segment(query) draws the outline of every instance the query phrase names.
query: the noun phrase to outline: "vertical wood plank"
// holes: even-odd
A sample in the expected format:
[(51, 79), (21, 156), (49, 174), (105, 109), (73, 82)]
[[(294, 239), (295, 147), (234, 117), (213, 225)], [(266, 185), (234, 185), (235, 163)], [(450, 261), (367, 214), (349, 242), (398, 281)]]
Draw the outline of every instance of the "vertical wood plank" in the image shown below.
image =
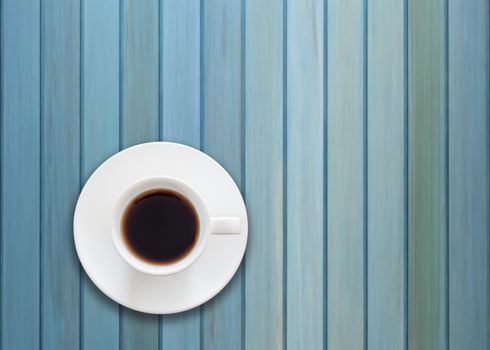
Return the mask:
[(451, 349), (489, 349), (490, 343), (489, 234), (489, 100), (489, 2), (482, 0), (473, 1), (449, 0), (449, 55), (448, 59), (449, 81), (449, 279), (449, 345)]
[[(204, 9), (203, 21), (204, 30), (202, 42), (204, 46), (204, 91), (203, 150), (221, 163), (232, 175), (236, 183), (240, 186), (242, 182), (242, 166), (241, 162), (243, 153), (242, 122), (242, 54), (241, 44), (242, 26), (242, 5), (240, 0), (209, 0), (204, 3)], [(241, 349), (242, 336), (242, 269), (240, 269), (230, 283), (221, 293), (204, 305), (202, 310), (203, 350), (213, 350)]]
[(364, 48), (363, 31), (364, 25), (363, 0), (330, 0), (328, 4), (328, 185), (328, 274), (328, 348), (333, 349), (363, 349), (365, 333), (364, 252), (364, 95)]
[(1, 149), (1, 177), (2, 181), (1, 196), (2, 209), (1, 230), (2, 237), (1, 252), (2, 269), (1, 276), (1, 338), (0, 349), (39, 349), (40, 315), (40, 271), (39, 267), (40, 221), (40, 154), (39, 150), (40, 134), (40, 70), (39, 66), (40, 50), (40, 1), (30, 1), (4, 0), (1, 5), (1, 60), (2, 64), (1, 83), (2, 104)]
[(323, 349), (324, 333), (324, 279), (326, 275), (324, 268), (324, 215), (326, 207), (324, 201), (324, 107), (323, 103), (324, 91), (324, 19), (323, 0), (288, 0), (287, 5), (287, 272), (287, 347), (291, 349)]
[[(131, 0), (123, 0), (122, 7), (121, 67), (122, 123), (121, 146), (124, 148), (139, 143), (158, 140), (159, 130), (159, 106), (158, 97), (159, 85), (158, 68), (159, 62), (158, 43), (158, 0), (143, 1)], [(122, 308), (121, 317), (120, 349), (158, 349), (158, 317)]]
[(121, 5), (122, 17), (121, 67), (122, 123), (122, 130), (121, 139), (123, 149), (139, 143), (158, 140), (159, 130), (159, 121), (158, 114), (159, 70), (158, 13), (158, 0), (139, 1), (135, 0), (123, 0)]
[(198, 148), (200, 147), (200, 2), (196, 0), (190, 0), (174, 1), (162, 0), (161, 7), (161, 59), (162, 109), (161, 132), (163, 140), (183, 143)]
[(405, 188), (405, 65), (404, 0), (369, 0), (368, 5), (368, 50), (367, 54), (368, 70), (368, 156), (367, 210), (368, 214), (368, 252), (367, 256), (368, 272), (368, 310), (367, 315), (368, 349), (404, 349), (406, 332), (406, 285), (405, 281), (406, 263), (405, 241), (406, 237), (405, 226), (406, 219)]
[[(119, 0), (113, 0), (102, 2), (95, 0), (82, 0), (82, 59), (81, 64), (82, 78), (81, 117), (82, 137), (81, 180), (83, 184), (95, 169), (99, 165), (107, 158), (118, 151), (119, 147)], [(81, 296), (82, 304), (82, 349), (119, 349), (119, 308), (117, 304), (100, 292), (84, 273), (82, 277)]]
[(41, 199), (41, 244), (42, 250), (41, 273), (41, 318), (41, 345), (43, 349), (79, 349), (80, 309), (80, 288), (79, 266), (73, 243), (72, 219), (75, 205), (80, 186), (80, 64), (80, 1), (43, 0), (42, 5), (41, 60), (42, 112)]
[[(169, 1), (163, 0), (161, 4), (160, 47), (161, 63), (161, 135), (163, 140), (183, 143), (198, 148), (200, 147), (200, 2), (195, 0)], [(161, 316), (161, 349), (200, 349), (200, 309), (196, 308), (187, 312), (175, 315)]]
[(408, 219), (409, 231), (409, 249), (408, 344), (410, 349), (429, 350), (447, 349), (446, 307), (447, 301), (447, 273), (446, 269), (447, 257), (447, 202), (446, 189), (447, 185), (446, 138), (446, 86), (445, 39), (446, 8), (444, 0), (427, 1), (423, 0), (414, 0), (409, 2), (408, 25), (409, 51), (409, 89), (408, 94), (409, 132), (409, 215)]
[(245, 266), (245, 348), (250, 350), (261, 349), (279, 349), (283, 347), (284, 328), (283, 273), (283, 189), (284, 185), (283, 152), (283, 82), (283, 40), (283, 1), (277, 0), (264, 2), (259, 0), (248, 0), (245, 6), (245, 119), (245, 198), (248, 212), (250, 233), (247, 248)]

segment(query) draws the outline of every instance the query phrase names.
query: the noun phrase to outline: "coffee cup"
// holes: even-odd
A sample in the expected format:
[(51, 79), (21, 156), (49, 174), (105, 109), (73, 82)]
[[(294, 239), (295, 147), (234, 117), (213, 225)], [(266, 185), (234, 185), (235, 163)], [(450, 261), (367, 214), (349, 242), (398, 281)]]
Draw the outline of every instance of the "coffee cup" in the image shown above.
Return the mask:
[(170, 177), (153, 177), (140, 180), (127, 188), (118, 199), (112, 213), (112, 241), (119, 255), (133, 268), (144, 273), (154, 275), (165, 275), (174, 274), (189, 268), (204, 253), (208, 241), (211, 235), (217, 235), (240, 234), (241, 228), (240, 217), (229, 217), (211, 216), (205, 203), (200, 195), (190, 185), (179, 179)]

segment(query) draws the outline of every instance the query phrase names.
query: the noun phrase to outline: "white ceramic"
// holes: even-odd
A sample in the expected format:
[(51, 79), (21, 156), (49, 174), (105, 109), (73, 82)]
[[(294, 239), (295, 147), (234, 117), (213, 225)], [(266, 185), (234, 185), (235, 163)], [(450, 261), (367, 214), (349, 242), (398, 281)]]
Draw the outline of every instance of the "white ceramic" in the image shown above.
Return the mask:
[[(118, 153), (104, 162), (87, 181), (78, 200), (74, 217), (74, 237), (77, 254), (88, 276), (100, 290), (117, 302), (129, 308), (147, 313), (162, 314), (181, 312), (200, 305), (219, 293), (232, 278), (239, 266), (245, 251), (248, 229), (246, 210), (240, 191), (229, 174), (211, 157), (193, 148), (179, 144), (166, 142), (154, 142), (134, 146)], [(165, 267), (143, 263), (120, 245), (117, 228), (121, 213), (130, 199), (145, 190), (162, 187), (177, 190), (191, 200), (196, 209), (202, 227), (200, 239), (190, 254), (178, 262)]]
[[(205, 249), (209, 234), (240, 234), (241, 229), (240, 218), (236, 217), (210, 217), (208, 210), (205, 203), (196, 191), (192, 187), (176, 178), (164, 177), (151, 177), (137, 182), (129, 187), (121, 196), (115, 205), (112, 216), (112, 239), (117, 251), (126, 262), (138, 271), (154, 275), (166, 275), (179, 272), (187, 268), (197, 260)], [(199, 223), (198, 239), (193, 248), (184, 258), (171, 264), (151, 264), (139, 258), (131, 252), (124, 240), (122, 233), (122, 220), (124, 212), (133, 199), (139, 195), (154, 189), (166, 189), (174, 191), (181, 194), (190, 201), (196, 211)]]

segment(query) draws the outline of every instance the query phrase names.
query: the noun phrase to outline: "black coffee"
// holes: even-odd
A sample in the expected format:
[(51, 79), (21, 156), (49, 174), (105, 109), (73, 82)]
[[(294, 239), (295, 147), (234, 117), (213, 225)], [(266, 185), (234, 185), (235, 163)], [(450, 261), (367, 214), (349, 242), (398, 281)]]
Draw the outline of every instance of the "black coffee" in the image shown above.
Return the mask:
[(132, 252), (140, 258), (154, 264), (166, 264), (175, 262), (185, 257), (193, 249), (198, 237), (199, 224), (196, 212), (192, 204), (180, 194), (170, 190), (158, 189), (141, 194), (128, 205), (123, 216), (122, 227), (124, 240)]

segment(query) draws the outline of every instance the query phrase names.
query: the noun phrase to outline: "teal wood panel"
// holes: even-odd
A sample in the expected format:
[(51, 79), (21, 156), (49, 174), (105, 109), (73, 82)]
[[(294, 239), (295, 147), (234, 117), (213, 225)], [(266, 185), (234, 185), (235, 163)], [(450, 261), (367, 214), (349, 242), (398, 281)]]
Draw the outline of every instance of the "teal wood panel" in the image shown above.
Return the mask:
[[(121, 50), (120, 55), (121, 65), (120, 90), (121, 102), (121, 147), (124, 148), (139, 143), (158, 140), (159, 134), (159, 41), (158, 2), (154, 0), (144, 1), (124, 0), (121, 6)], [(120, 349), (143, 349), (154, 350), (158, 348), (159, 333), (158, 322), (158, 316), (141, 313), (127, 309), (121, 307), (120, 344)]]
[(286, 329), (287, 349), (322, 349), (324, 342), (324, 302), (325, 296), (324, 279), (326, 275), (325, 262), (325, 218), (323, 214), (326, 210), (324, 182), (325, 165), (324, 146), (325, 117), (324, 100), (324, 17), (324, 0), (288, 0), (287, 5), (287, 127), (287, 244), (287, 291), (287, 304)]
[(192, 0), (173, 1), (163, 0), (161, 4), (160, 43), (161, 67), (161, 111), (162, 115), (161, 126), (161, 134), (163, 140), (183, 143), (198, 148), (200, 147), (200, 9), (200, 1)]
[[(203, 150), (222, 164), (232, 176), (238, 185), (242, 186), (242, 155), (244, 151), (243, 135), (242, 94), (242, 5), (240, 0), (213, 0), (204, 2), (203, 15), (203, 35), (202, 39), (203, 51), (203, 109)], [(242, 308), (243, 296), (242, 291), (243, 269), (240, 269), (227, 287), (214, 298), (202, 307), (202, 348), (206, 350), (215, 350), (240, 349), (242, 340)]]
[(40, 154), (39, 150), (40, 138), (40, 39), (39, 35), (40, 21), (40, 2), (7, 0), (2, 2), (1, 15), (1, 60), (2, 64), (1, 85), (1, 113), (2, 117), (1, 134), (1, 265), (1, 338), (0, 349), (39, 349), (40, 315), (40, 272), (39, 268), (40, 254), (39, 250), (40, 236)]
[(447, 348), (447, 195), (447, 159), (446, 86), (446, 4), (444, 0), (427, 1), (423, 0), (414, 0), (409, 2), (408, 9), (408, 168), (408, 207), (408, 290), (408, 349), (425, 350), (423, 349), (440, 350)]
[(80, 184), (80, 7), (79, 1), (44, 0), (41, 4), (41, 97), (41, 255), (41, 348), (46, 349), (78, 349), (80, 341), (80, 270), (73, 243), (72, 219)]
[(365, 341), (365, 238), (364, 234), (365, 228), (364, 158), (365, 154), (364, 113), (364, 83), (364, 23), (363, 0), (330, 0), (328, 4), (327, 28), (328, 32), (328, 72), (328, 101), (327, 105), (328, 127), (328, 171), (327, 188), (328, 194), (327, 231), (328, 237), (327, 248), (327, 293), (328, 303), (327, 307), (328, 349), (363, 349)]
[(158, 13), (159, 5), (157, 0), (138, 1), (134, 0), (122, 0), (120, 10), (121, 21), (120, 66), (121, 126), (121, 147), (125, 148), (140, 143), (158, 140), (159, 132), (159, 17)]
[(197, 308), (186, 312), (173, 315), (163, 315), (161, 324), (160, 349), (199, 349), (200, 339), (200, 325), (199, 321), (200, 315), (199, 308)]
[(490, 349), (490, 322), (489, 209), (489, 149), (489, 2), (482, 0), (475, 1), (449, 0), (448, 25), (449, 54), (448, 58), (449, 108), (449, 275), (449, 349)]
[[(173, 1), (163, 0), (160, 5), (160, 55), (161, 119), (161, 138), (165, 141), (172, 141), (187, 144), (196, 148), (200, 148), (200, 2), (195, 0)], [(161, 316), (160, 323), (161, 340), (160, 349), (200, 349), (200, 308), (196, 308), (187, 312), (175, 315), (167, 315)]]
[[(119, 0), (113, 0), (101, 2), (96, 0), (82, 0), (81, 25), (82, 30), (81, 37), (81, 87), (81, 183), (84, 184), (95, 168), (107, 158), (118, 151), (119, 147)], [(100, 349), (119, 349), (119, 306), (98, 290), (84, 272), (81, 281), (81, 346), (83, 350)]]
[(406, 340), (406, 184), (405, 95), (406, 90), (405, 67), (405, 33), (404, 29), (405, 7), (403, 0), (369, 0), (367, 12), (367, 121), (367, 223), (367, 348), (372, 349), (405, 349)]
[(245, 349), (281, 349), (284, 344), (284, 296), (283, 279), (284, 269), (283, 263), (284, 227), (284, 161), (283, 157), (284, 97), (283, 85), (284, 81), (284, 70), (283, 1), (277, 0), (264, 2), (259, 0), (248, 0), (245, 5), (245, 107), (245, 198), (249, 220), (249, 234), (245, 264), (245, 332), (244, 337)]

